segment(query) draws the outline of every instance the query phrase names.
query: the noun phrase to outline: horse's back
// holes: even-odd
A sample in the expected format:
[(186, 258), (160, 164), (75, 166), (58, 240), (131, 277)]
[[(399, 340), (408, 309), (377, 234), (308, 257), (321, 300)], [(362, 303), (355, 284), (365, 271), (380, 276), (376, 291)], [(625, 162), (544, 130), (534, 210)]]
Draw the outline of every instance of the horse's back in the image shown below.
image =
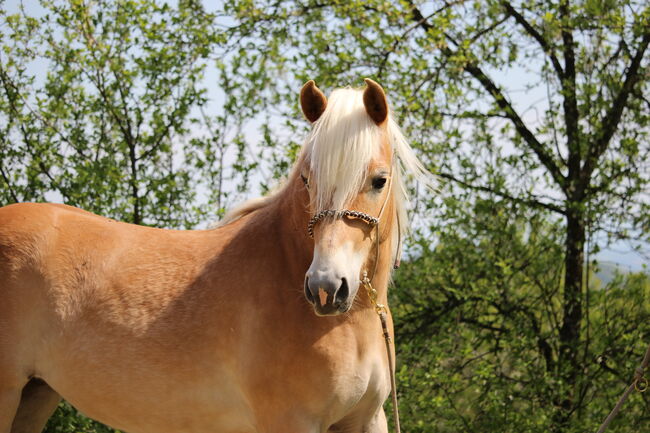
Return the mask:
[(55, 282), (56, 276), (52, 274), (52, 266), (63, 260), (65, 267), (73, 265), (75, 251), (84, 249), (88, 243), (83, 237), (92, 238), (92, 226), (97, 226), (101, 221), (106, 219), (85, 211), (70, 206), (51, 204), (29, 203), (19, 203), (0, 208), (0, 296), (5, 297), (26, 295), (17, 291), (37, 286), (46, 281)]
[(0, 208), (0, 270), (10, 265), (10, 270), (17, 271), (21, 265), (37, 263), (42, 256), (43, 249), (51, 246), (57, 235), (61, 234), (61, 228), (66, 224), (78, 224), (78, 221), (89, 220), (97, 222), (107, 219), (83, 210), (69, 206), (60, 204), (34, 203), (17, 203)]
[[(0, 208), (0, 298), (28, 304), (31, 314), (38, 310), (40, 302), (61, 321), (69, 321), (76, 315), (92, 313), (103, 314), (107, 320), (123, 321), (136, 320), (128, 312), (142, 316), (142, 311), (150, 310), (151, 314), (178, 295), (195, 279), (212, 252), (206, 245), (200, 232), (163, 230), (122, 223), (65, 205), (25, 203)], [(137, 326), (133, 322), (121, 325)], [(145, 322), (147, 317), (138, 317)]]

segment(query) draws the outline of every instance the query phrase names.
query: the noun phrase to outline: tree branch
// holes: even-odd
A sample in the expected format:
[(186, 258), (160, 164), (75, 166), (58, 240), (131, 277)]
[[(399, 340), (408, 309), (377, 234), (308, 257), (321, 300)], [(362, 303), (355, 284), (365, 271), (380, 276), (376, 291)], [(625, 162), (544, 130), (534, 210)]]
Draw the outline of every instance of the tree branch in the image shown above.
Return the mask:
[(55, 188), (64, 198), (66, 201), (70, 201), (69, 197), (50, 173), (48, 168), (43, 161), (42, 158), (37, 158), (33, 148), (33, 143), (34, 141), (30, 135), (30, 131), (25, 127), (25, 123), (20, 119), (21, 115), (16, 103), (16, 99), (21, 98), (20, 92), (15, 84), (13, 83), (4, 69), (0, 65), (0, 81), (8, 101), (10, 110), (12, 111), (16, 119), (18, 119), (18, 127), (23, 137), (23, 140), (32, 159), (32, 161), (37, 161), (37, 164), (42, 173), (50, 180), (51, 186)]
[(2, 164), (0, 164), (0, 173), (2, 177), (6, 184), (10, 194), (15, 203), (17, 203), (20, 201), (15, 193), (9, 180), (3, 169)]
[[(582, 160), (579, 129), (579, 113), (577, 104), (576, 89), (576, 77), (574, 43), (573, 35), (571, 29), (565, 24), (569, 17), (569, 0), (561, 0), (559, 10), (562, 23), (562, 27), (563, 52), (565, 65), (564, 68), (564, 75), (561, 81), (565, 122), (567, 139), (568, 159), (568, 179), (574, 188), (575, 184), (580, 175), (580, 164)], [(570, 194), (576, 198), (581, 199), (583, 189), (579, 188), (575, 189), (566, 188), (565, 193)]]
[(555, 367), (555, 363), (552, 346), (549, 343), (547, 338), (542, 335), (542, 330), (533, 313), (529, 317), (534, 333), (535, 331), (537, 345), (539, 352), (543, 357), (545, 362), (547, 372), (552, 372)]
[(536, 40), (542, 48), (544, 52), (548, 55), (560, 80), (564, 77), (564, 71), (558, 59), (555, 54), (553, 49), (539, 32), (517, 11), (514, 8), (509, 2), (503, 0), (502, 4), (508, 13), (515, 18), (516, 21), (524, 28), (526, 32)]
[(596, 164), (607, 148), (611, 139), (615, 133), (630, 95), (634, 91), (634, 87), (641, 78), (640, 69), (641, 63), (650, 42), (650, 28), (646, 28), (646, 31), (636, 52), (624, 76), (624, 83), (608, 111), (601, 122), (601, 126), (595, 134), (595, 139), (589, 149), (588, 154), (581, 171), (581, 188), (587, 188)]
[(451, 174), (438, 172), (436, 175), (442, 178), (450, 180), (462, 186), (473, 190), (491, 193), (513, 202), (529, 206), (546, 209), (547, 210), (564, 215), (566, 211), (560, 207), (550, 203), (541, 202), (533, 199), (525, 199), (512, 196), (503, 192), (494, 190), (488, 187), (479, 185), (473, 185), (455, 177)]
[(509, 19), (510, 15), (505, 15), (504, 17), (487, 27), (483, 29), (482, 29), (473, 35), (472, 36), (469, 40), (473, 43), (474, 42), (486, 34), (490, 32), (495, 29)]
[(426, 17), (422, 17), (422, 19), (416, 22), (404, 31), (401, 36), (396, 37), (391, 48), (384, 52), (383, 57), (380, 63), (378, 70), (377, 76), (381, 77), (382, 75), (389, 57), (395, 51), (405, 38), (408, 34), (421, 25), (421, 23), (453, 6), (459, 3), (465, 2), (463, 0), (459, 0), (452, 2), (447, 2), (441, 7), (434, 11)]
[[(551, 155), (547, 151), (528, 128), (501, 91), (496, 85), (481, 69), (478, 65), (470, 61), (463, 65), (464, 70), (475, 78), (490, 95), (512, 123), (519, 134), (534, 152), (540, 161), (547, 169), (556, 183), (564, 190), (566, 186), (566, 179)], [(433, 29), (433, 28), (424, 18), (421, 12), (411, 0), (409, 0), (413, 18), (426, 33)], [(442, 47), (441, 50), (446, 57), (452, 57), (457, 53), (447, 47)]]

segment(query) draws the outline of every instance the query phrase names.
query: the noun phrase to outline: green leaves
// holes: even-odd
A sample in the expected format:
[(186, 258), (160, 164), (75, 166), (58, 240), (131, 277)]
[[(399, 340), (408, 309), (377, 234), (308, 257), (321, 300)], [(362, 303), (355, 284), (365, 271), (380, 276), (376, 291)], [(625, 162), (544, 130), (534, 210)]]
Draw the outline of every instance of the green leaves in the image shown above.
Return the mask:
[[(202, 75), (216, 39), (212, 24), (213, 16), (205, 13), (200, 5), (182, 1), (177, 8), (147, 0), (120, 0), (99, 6), (79, 1), (70, 2), (44, 1), (42, 5), (45, 15), (37, 19), (19, 15), (2, 17), (15, 31), (3, 39), (5, 47), (11, 47), (11, 60), (2, 67), (4, 94), (2, 116), (9, 121), (4, 135), (6, 148), (21, 150), (0, 155), (2, 166), (17, 176), (5, 190), (13, 191), (13, 197), (6, 195), (2, 202), (42, 199), (47, 192), (56, 191), (67, 203), (122, 220), (162, 226), (195, 226), (197, 217), (186, 211), (188, 203), (193, 201), (195, 187), (183, 158), (179, 161), (173, 142), (189, 132), (188, 125), (196, 109), (205, 103)], [(46, 71), (30, 76), (27, 67), (34, 58), (48, 66)], [(31, 88), (35, 78), (42, 82), (42, 86)]]

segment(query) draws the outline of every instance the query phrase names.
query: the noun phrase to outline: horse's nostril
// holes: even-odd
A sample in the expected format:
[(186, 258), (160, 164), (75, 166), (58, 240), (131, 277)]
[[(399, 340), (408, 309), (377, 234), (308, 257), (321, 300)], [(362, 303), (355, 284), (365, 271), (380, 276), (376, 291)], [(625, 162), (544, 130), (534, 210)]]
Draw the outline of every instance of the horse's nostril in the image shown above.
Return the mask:
[(310, 303), (315, 304), (315, 300), (309, 288), (308, 278), (306, 277), (304, 281), (304, 292), (307, 299)]
[(348, 299), (349, 295), (349, 287), (346, 278), (342, 278), (342, 282), (341, 285), (337, 291), (335, 297), (334, 303), (337, 307), (343, 303)]

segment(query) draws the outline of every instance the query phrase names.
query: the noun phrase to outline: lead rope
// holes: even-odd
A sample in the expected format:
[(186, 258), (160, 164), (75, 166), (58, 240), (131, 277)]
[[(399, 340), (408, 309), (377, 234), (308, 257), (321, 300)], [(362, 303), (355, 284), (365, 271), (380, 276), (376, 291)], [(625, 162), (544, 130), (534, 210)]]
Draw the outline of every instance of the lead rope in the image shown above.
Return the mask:
[(391, 386), (391, 394), (394, 420), (396, 433), (401, 433), (399, 413), (396, 386), (395, 370), (394, 361), (391, 350), (391, 345), (392, 339), (389, 332), (387, 322), (387, 311), (386, 306), (377, 302), (378, 293), (372, 286), (371, 282), (367, 275), (365, 270), (362, 282), (365, 288), (371, 303), (381, 322), (388, 360)]
[(597, 433), (603, 433), (607, 428), (613, 419), (618, 413), (631, 392), (635, 390), (641, 393), (645, 392), (648, 388), (649, 384), (648, 381), (644, 376), (645, 369), (650, 362), (650, 345), (647, 350), (640, 366), (636, 368), (632, 383), (628, 387), (620, 398), (615, 406), (598, 430)]

